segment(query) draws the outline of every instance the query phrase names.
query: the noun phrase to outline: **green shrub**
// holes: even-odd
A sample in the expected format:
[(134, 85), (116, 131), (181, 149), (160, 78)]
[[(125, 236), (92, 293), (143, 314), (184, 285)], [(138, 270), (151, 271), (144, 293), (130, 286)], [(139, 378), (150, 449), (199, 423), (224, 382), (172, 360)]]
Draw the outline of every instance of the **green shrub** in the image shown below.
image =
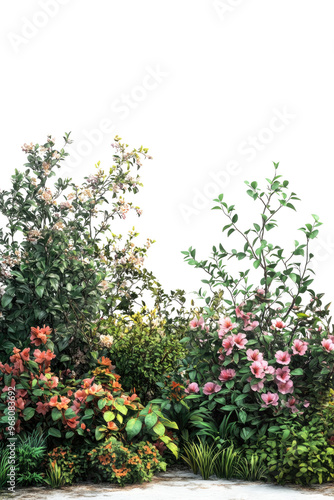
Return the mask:
[(315, 484), (333, 481), (334, 477), (334, 448), (329, 445), (327, 432), (319, 416), (315, 416), (307, 422), (302, 423), (297, 420), (293, 422), (288, 420), (283, 424), (277, 427), (277, 431), (273, 433), (271, 437), (263, 437), (255, 444), (242, 446), (242, 453), (249, 464), (255, 454), (259, 459), (258, 463), (263, 462), (263, 466), (268, 469), (268, 478), (282, 484), (288, 483), (305, 484)]
[(150, 399), (157, 394), (158, 388), (157, 383), (161, 381), (163, 375), (176, 370), (179, 361), (186, 354), (180, 339), (183, 333), (182, 327), (175, 319), (172, 325), (157, 315), (155, 311), (148, 311), (144, 308), (141, 312), (128, 316), (116, 316), (100, 322), (97, 328), (100, 335), (100, 341), (102, 345), (109, 345), (106, 350), (109, 356), (115, 364), (122, 379), (122, 383), (126, 391), (134, 390), (144, 402)]

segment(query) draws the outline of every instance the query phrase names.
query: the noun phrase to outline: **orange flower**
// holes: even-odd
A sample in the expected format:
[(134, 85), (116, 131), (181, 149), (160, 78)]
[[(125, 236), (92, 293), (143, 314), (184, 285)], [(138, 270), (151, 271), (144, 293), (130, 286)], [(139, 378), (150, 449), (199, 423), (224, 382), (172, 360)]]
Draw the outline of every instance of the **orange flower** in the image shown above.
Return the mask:
[(77, 416), (70, 419), (67, 419), (66, 422), (66, 426), (67, 424), (70, 428), (75, 429), (79, 424), (78, 419), (77, 421), (78, 417)]
[(98, 363), (104, 366), (111, 367), (112, 365), (112, 363), (110, 359), (106, 357), (102, 356), (101, 360), (98, 360)]
[(113, 389), (116, 390), (122, 390), (122, 388), (121, 383), (120, 385), (117, 381), (113, 381), (112, 384)]
[(107, 423), (107, 425), (108, 429), (114, 431), (118, 431), (118, 427), (117, 426), (114, 422), (111, 421)]
[(103, 390), (102, 385), (93, 384), (88, 390), (88, 394), (93, 395), (94, 395), (98, 392), (102, 390)]
[(33, 326), (31, 329), (31, 343), (37, 346), (39, 346), (43, 343), (44, 344), (46, 344), (48, 337), (51, 333), (52, 331), (49, 327), (44, 325), (44, 326), (41, 330), (40, 327), (34, 328)]
[(85, 423), (81, 423), (81, 424), (80, 426), (83, 431), (84, 429), (85, 431), (86, 427)]

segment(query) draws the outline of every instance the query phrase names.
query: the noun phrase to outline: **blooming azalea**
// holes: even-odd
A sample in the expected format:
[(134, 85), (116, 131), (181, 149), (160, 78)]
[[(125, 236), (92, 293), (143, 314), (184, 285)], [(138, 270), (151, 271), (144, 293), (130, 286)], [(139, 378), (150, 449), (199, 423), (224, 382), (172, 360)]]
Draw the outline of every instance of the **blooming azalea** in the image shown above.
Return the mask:
[(263, 355), (258, 349), (252, 350), (253, 349), (248, 349), (246, 352), (248, 362), (249, 361), (262, 361), (263, 359)]
[(275, 355), (275, 356), (277, 363), (284, 365), (288, 365), (289, 364), (291, 360), (291, 356), (289, 355), (288, 351), (282, 352), (284, 351), (277, 351)]
[(272, 324), (271, 328), (274, 329), (282, 329), (286, 327), (286, 325), (279, 317), (278, 319), (272, 320)]
[(305, 354), (308, 348), (308, 343), (299, 339), (295, 339), (293, 343), (292, 350), (294, 355), (299, 355), (301, 356)]
[(265, 393), (267, 394), (263, 394), (262, 393), (261, 398), (264, 402), (265, 403), (260, 406), (264, 407), (273, 406), (277, 406), (278, 404), (279, 397), (278, 394), (269, 392)]
[(204, 318), (201, 316), (199, 319), (195, 317), (193, 320), (191, 320), (189, 324), (190, 328), (194, 330), (194, 329), (201, 328), (203, 331), (204, 327)]
[(297, 407), (294, 405), (298, 404), (298, 401), (293, 397), (292, 397), (287, 401), (286, 405), (292, 412), (293, 413), (297, 413), (298, 411)]
[(227, 333), (238, 326), (237, 323), (232, 323), (232, 321), (229, 317), (225, 317), (220, 319), (219, 322), (220, 330), (219, 328), (218, 334), (219, 338), (221, 338)]
[(244, 331), (251, 331), (255, 329), (259, 324), (259, 322), (257, 321), (252, 321), (254, 322), (250, 322), (247, 326), (244, 327)]
[(262, 361), (254, 361), (250, 367), (250, 369), (252, 373), (256, 378), (260, 378), (261, 379), (265, 377), (265, 374), (263, 366), (261, 362)]
[(220, 391), (221, 390), (221, 386), (212, 382), (208, 382), (204, 385), (203, 390), (203, 394), (208, 395), (216, 393)]
[(233, 379), (236, 375), (236, 373), (234, 369), (223, 369), (218, 377), (220, 381), (226, 382)]
[(251, 390), (255, 391), (253, 392), (258, 392), (262, 390), (264, 388), (264, 384), (262, 380), (261, 380), (254, 384), (251, 384), (252, 380), (252, 379), (250, 376), (247, 380), (250, 384)]
[(293, 391), (293, 383), (291, 379), (285, 382), (277, 382), (278, 390), (280, 393), (285, 394), (292, 393)]
[(235, 334), (231, 337), (233, 337), (234, 344), (236, 345), (238, 349), (244, 349), (245, 345), (249, 342), (248, 341), (246, 338), (246, 334), (242, 333), (237, 333), (239, 334)]
[(199, 392), (199, 387), (197, 383), (195, 382), (191, 382), (185, 390), (184, 392), (188, 394), (195, 394)]
[(334, 344), (332, 340), (328, 338), (327, 339), (323, 339), (321, 343), (325, 351), (329, 352), (329, 353), (334, 350)]
[(229, 356), (232, 352), (232, 351), (234, 344), (234, 340), (232, 335), (231, 335), (224, 339), (222, 343), (224, 348), (226, 352), (226, 355)]
[(283, 383), (287, 382), (290, 378), (290, 369), (286, 366), (282, 367), (284, 368), (278, 368), (275, 372), (276, 379), (280, 382), (284, 382)]

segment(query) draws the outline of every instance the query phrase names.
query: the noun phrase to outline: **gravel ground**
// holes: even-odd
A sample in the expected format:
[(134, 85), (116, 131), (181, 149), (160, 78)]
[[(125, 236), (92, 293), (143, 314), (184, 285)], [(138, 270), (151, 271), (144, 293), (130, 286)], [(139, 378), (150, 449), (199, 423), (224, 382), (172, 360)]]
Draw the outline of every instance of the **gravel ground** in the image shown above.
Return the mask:
[(149, 483), (121, 488), (105, 484), (84, 484), (63, 488), (59, 490), (52, 490), (44, 488), (37, 488), (17, 489), (14, 495), (2, 494), (1, 499), (15, 498), (17, 500), (43, 500), (47, 499), (58, 500), (93, 499), (104, 500), (109, 498), (115, 500), (138, 500), (150, 498), (154, 500), (251, 500), (295, 500), (324, 500), (334, 496), (334, 484), (302, 488), (294, 486), (279, 486), (260, 483), (253, 483), (234, 480), (220, 480), (214, 479), (206, 481), (190, 472), (182, 470), (171, 470), (157, 476)]

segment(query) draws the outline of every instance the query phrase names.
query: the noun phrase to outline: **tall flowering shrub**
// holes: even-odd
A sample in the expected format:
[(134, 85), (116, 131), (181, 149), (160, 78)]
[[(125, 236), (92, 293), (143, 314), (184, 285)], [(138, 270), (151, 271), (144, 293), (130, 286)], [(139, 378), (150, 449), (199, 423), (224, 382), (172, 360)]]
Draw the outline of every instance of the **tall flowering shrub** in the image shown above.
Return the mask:
[[(329, 306), (322, 303), (323, 294), (316, 294), (311, 287), (313, 281), (310, 263), (313, 257), (310, 248), (311, 240), (317, 237), (320, 224), (318, 216), (313, 215), (313, 221), (300, 229), (304, 234), (304, 242), (295, 241), (294, 248), (289, 252), (279, 246), (272, 235), (278, 224), (275, 216), (282, 209), (294, 209), (293, 200), (299, 200), (294, 192), (288, 193), (288, 181), (283, 181), (277, 172), (278, 164), (274, 164), (274, 177), (267, 180), (267, 188), (261, 189), (256, 182), (247, 183), (247, 194), (262, 206), (259, 218), (250, 229), (243, 231), (239, 226), (239, 219), (234, 205), (228, 206), (222, 194), (215, 200), (217, 204), (213, 209), (220, 210), (228, 223), (222, 228), (227, 237), (224, 243), (213, 247), (212, 257), (206, 261), (197, 260), (194, 248), (184, 252), (187, 263), (203, 270), (208, 275), (203, 281), (210, 291), (199, 290), (199, 296), (205, 300), (203, 315), (197, 314), (190, 323), (188, 336), (185, 340), (188, 346), (189, 354), (182, 368), (186, 370), (188, 400), (207, 408), (220, 420), (225, 412), (232, 412), (239, 423), (238, 430), (240, 437), (246, 441), (277, 430), (274, 421), (280, 415), (300, 416), (316, 409), (319, 397), (324, 395), (333, 385), (334, 361), (334, 340), (333, 329), (329, 322)], [(240, 270), (237, 277), (232, 276), (225, 267), (229, 258), (252, 263), (252, 269)], [(241, 249), (226, 250), (227, 238), (234, 233), (244, 240)], [(217, 306), (217, 296), (220, 307), (219, 312)]]
[(14, 347), (24, 349), (29, 343), (27, 332), (36, 324), (48, 324), (52, 328), (56, 354), (70, 355), (74, 366), (78, 368), (83, 364), (91, 342), (91, 324), (102, 316), (104, 307), (109, 314), (110, 309), (126, 308), (133, 297), (129, 292), (142, 277), (143, 260), (151, 241), (139, 248), (134, 241), (137, 234), (133, 229), (122, 244), (119, 236), (112, 233), (112, 221), (116, 218), (125, 219), (130, 210), (140, 215), (142, 211), (122, 196), (126, 193), (137, 193), (141, 183), (137, 171), (141, 166), (141, 157), (150, 158), (144, 148), (129, 150), (117, 136), (114, 143), (113, 166), (105, 172), (98, 163), (95, 173), (85, 178), (80, 187), (70, 179), (57, 177), (56, 173), (68, 154), (65, 149), (70, 142), (69, 134), (65, 134), (63, 149), (56, 148), (55, 139), (49, 136), (44, 144), (25, 144), (22, 148), (27, 157), (24, 171), (15, 170), (10, 190), (0, 191), (0, 213), (6, 220), (4, 228), (0, 230), (0, 359), (7, 361)]

